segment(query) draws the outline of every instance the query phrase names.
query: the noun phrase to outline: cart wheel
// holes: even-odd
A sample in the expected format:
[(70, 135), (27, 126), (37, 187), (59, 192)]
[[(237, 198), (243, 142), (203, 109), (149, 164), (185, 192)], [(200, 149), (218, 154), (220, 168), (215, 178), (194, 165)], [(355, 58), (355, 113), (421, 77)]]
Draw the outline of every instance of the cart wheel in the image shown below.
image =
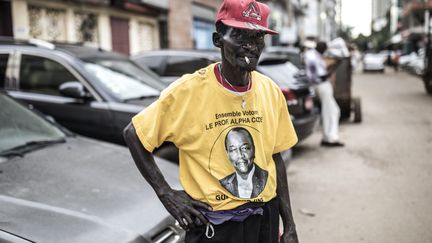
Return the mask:
[(361, 102), (360, 98), (356, 97), (357, 98), (353, 98), (352, 102), (354, 114), (354, 123), (358, 123), (362, 122), (362, 115), (361, 106)]
[(432, 94), (432, 80), (426, 81), (425, 79), (424, 83), (426, 91), (428, 94)]

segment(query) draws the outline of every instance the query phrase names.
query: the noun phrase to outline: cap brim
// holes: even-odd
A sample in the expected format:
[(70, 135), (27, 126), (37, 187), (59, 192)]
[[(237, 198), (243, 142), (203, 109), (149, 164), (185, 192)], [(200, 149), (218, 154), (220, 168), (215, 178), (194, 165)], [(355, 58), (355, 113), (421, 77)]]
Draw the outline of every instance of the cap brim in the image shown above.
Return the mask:
[(273, 35), (278, 35), (279, 33), (270, 29), (264, 27), (260, 25), (248, 22), (243, 22), (235, 20), (221, 20), (222, 23), (228, 26), (235, 28), (245, 29), (254, 30), (260, 30)]

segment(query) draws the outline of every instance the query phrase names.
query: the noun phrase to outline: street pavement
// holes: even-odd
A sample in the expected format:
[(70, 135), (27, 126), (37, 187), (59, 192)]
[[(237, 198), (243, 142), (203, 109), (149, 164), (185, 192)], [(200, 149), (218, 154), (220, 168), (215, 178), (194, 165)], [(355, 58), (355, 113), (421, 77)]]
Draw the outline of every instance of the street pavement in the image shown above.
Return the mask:
[(347, 144), (342, 148), (324, 148), (319, 146), (321, 135), (319, 130), (312, 136), (307, 139), (294, 150), (293, 159), (288, 168), (288, 178), (292, 205), (300, 243), (354, 243), (358, 242), (385, 243), (432, 243), (432, 96), (426, 95), (423, 85), (420, 79), (403, 72), (396, 73), (389, 68), (386, 73), (356, 73), (353, 77), (353, 96), (361, 96), (363, 116), (363, 122), (358, 124), (347, 122), (342, 123), (340, 128), (341, 140)]

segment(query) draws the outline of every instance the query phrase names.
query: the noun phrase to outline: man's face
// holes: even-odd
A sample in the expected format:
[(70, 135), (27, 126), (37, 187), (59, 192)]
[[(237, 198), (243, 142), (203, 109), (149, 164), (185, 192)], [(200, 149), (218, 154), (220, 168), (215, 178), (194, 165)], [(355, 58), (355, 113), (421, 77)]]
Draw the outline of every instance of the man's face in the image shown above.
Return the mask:
[[(255, 70), (260, 56), (265, 45), (264, 40), (265, 32), (261, 31), (253, 30), (242, 29), (232, 28), (228, 28), (227, 32), (222, 38), (223, 44), (222, 53), (222, 57), (224, 61), (230, 63), (231, 66), (236, 67), (240, 70), (249, 72)], [(246, 56), (249, 61), (249, 64), (245, 58)]]
[(254, 148), (252, 140), (247, 132), (241, 131), (230, 131), (227, 136), (226, 148), (228, 155), (229, 160), (235, 168), (238, 173), (243, 174), (248, 174), (251, 170), (253, 166), (254, 154)]

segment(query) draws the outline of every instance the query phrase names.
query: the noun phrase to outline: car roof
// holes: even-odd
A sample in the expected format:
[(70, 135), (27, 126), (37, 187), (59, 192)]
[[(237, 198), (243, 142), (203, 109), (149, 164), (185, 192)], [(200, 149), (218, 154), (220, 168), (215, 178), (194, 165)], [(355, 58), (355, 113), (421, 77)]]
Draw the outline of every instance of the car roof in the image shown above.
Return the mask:
[(291, 46), (267, 46), (264, 51), (267, 52), (285, 53), (300, 54), (300, 52), (301, 52), (299, 48)]
[(206, 49), (202, 50), (194, 49), (161, 49), (157, 50), (151, 50), (142, 52), (135, 55), (133, 57), (138, 58), (142, 56), (155, 56), (163, 54), (164, 55), (183, 55), (201, 57), (207, 57), (220, 59), (220, 52), (216, 49)]
[(26, 48), (32, 48), (51, 51), (51, 52), (60, 51), (69, 54), (71, 54), (76, 57), (83, 60), (112, 59), (120, 59), (122, 60), (129, 58), (125, 55), (111, 51), (104, 50), (104, 49), (92, 46), (88, 46), (88, 44), (82, 43), (74, 43), (76, 44), (57, 42), (49, 42), (41, 40), (35, 39), (26, 40), (22, 40), (6, 37), (0, 37), (0, 49), (9, 49), (12, 47), (20, 46)]
[(259, 64), (263, 65), (264, 64), (269, 64), (284, 63), (290, 61), (288, 57), (286, 55), (279, 53), (267, 52), (263, 52), (260, 57), (259, 62)]
[[(180, 49), (162, 49), (158, 50), (155, 50), (143, 52), (133, 58), (148, 57), (162, 55), (184, 55), (198, 57), (205, 57), (217, 60), (221, 60), (221, 55), (219, 51), (212, 49), (202, 50)], [(259, 63), (263, 64), (271, 62), (272, 63), (283, 63), (289, 61), (288, 57), (282, 53), (276, 52), (271, 52), (265, 51), (261, 54)]]
[(93, 59), (119, 59), (123, 60), (124, 59), (128, 59), (128, 57), (122, 54), (115, 52), (111, 51), (107, 51), (100, 48), (87, 46), (83, 46), (71, 44), (56, 44), (56, 49), (69, 52), (76, 56), (77, 57), (84, 60)]

